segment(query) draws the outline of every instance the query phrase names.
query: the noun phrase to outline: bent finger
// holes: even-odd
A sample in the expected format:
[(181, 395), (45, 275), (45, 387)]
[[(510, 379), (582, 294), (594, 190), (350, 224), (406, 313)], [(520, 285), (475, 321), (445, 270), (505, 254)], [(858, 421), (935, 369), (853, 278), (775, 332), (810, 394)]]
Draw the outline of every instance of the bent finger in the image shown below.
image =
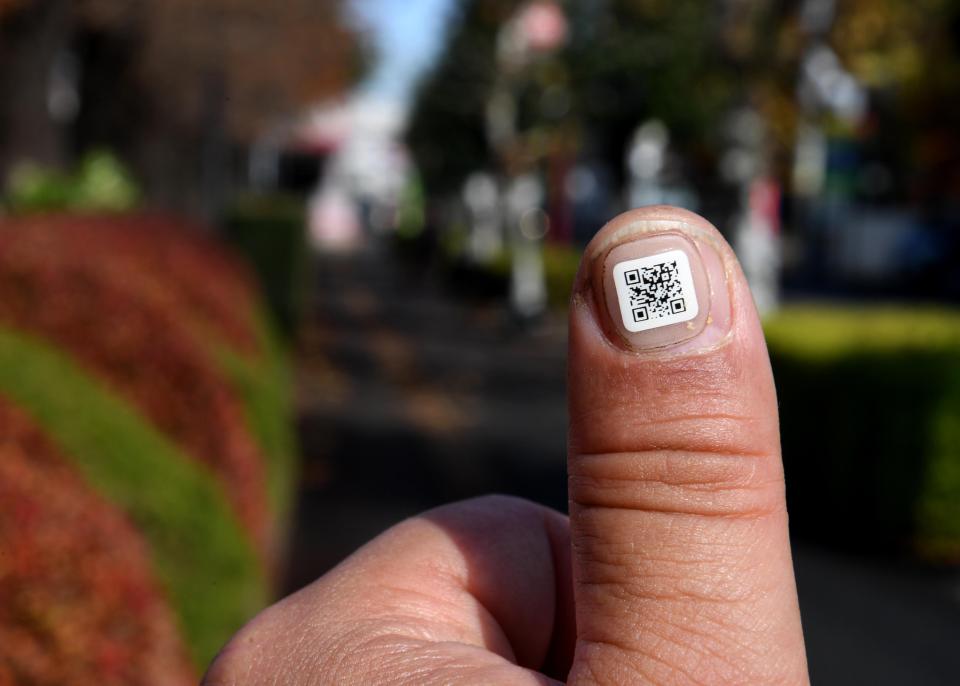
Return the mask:
[(567, 518), (552, 510), (516, 498), (486, 497), (442, 507), (401, 523), (367, 544), (324, 577), (261, 613), (233, 638), (209, 668), (204, 682), (207, 686), (255, 683), (554, 683), (537, 671), (564, 677), (570, 665), (574, 635)]

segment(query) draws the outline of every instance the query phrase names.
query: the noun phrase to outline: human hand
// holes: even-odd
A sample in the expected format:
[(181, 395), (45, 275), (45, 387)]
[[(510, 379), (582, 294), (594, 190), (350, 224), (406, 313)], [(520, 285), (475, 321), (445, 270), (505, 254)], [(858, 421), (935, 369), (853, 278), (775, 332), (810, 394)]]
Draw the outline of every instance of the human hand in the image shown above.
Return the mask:
[[(210, 667), (204, 682), (207, 686), (243, 684), (551, 684), (806, 684), (808, 677), (788, 536), (775, 392), (762, 332), (745, 280), (728, 245), (703, 218), (671, 207), (651, 207), (621, 215), (598, 233), (586, 250), (571, 302), (568, 374), (570, 422), (568, 459), (570, 518), (523, 500), (492, 496), (440, 508), (393, 527), (312, 584), (261, 613), (233, 638)], [(647, 255), (675, 256), (680, 250), (690, 269), (679, 281), (644, 270)], [(651, 279), (670, 296), (659, 303), (626, 294), (628, 285)], [(655, 320), (677, 322), (631, 334), (626, 316), (637, 329)], [(612, 268), (624, 261), (639, 274), (628, 278)]]

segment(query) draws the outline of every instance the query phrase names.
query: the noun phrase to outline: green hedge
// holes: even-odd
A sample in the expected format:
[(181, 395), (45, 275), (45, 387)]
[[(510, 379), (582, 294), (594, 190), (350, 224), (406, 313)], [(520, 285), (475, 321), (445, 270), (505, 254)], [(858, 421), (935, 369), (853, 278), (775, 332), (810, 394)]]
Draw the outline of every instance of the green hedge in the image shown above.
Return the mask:
[(295, 479), (299, 461), (299, 452), (293, 425), (291, 401), (293, 394), (293, 382), (286, 352), (261, 307), (257, 309), (261, 314), (256, 323), (259, 354), (253, 357), (240, 354), (224, 343), (211, 341), (212, 355), (240, 396), (245, 408), (247, 423), (266, 460), (268, 494), (274, 515), (283, 529), (288, 516), (295, 488)]
[(306, 234), (306, 203), (299, 197), (276, 195), (259, 196), (251, 195), (241, 199), (228, 211), (224, 224), (226, 238), (251, 264), (258, 277), (267, 301), (283, 335), (289, 338), (294, 335), (304, 307), (304, 296), (307, 292), (310, 262)]
[(909, 547), (929, 560), (960, 561), (960, 312), (935, 308), (794, 306), (781, 311), (764, 323), (779, 394), (782, 438), (792, 527), (795, 532), (851, 547), (874, 548)]
[(267, 582), (261, 564), (215, 477), (196, 461), (190, 459), (127, 404), (49, 343), (0, 327), (0, 390), (36, 419), (96, 490), (123, 509), (140, 529), (151, 548), (158, 575), (181, 622), (186, 642), (198, 667), (205, 666), (230, 635), (264, 604), (268, 596)]

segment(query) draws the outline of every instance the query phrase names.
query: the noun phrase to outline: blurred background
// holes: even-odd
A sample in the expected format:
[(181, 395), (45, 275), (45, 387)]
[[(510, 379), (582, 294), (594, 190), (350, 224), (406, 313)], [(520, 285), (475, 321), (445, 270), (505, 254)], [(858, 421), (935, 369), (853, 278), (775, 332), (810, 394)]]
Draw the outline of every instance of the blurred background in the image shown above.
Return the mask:
[(308, 583), (387, 526), (431, 506), (487, 492), (511, 492), (565, 510), (565, 307), (581, 249), (605, 221), (629, 207), (665, 202), (698, 211), (717, 225), (736, 249), (762, 312), (778, 386), (796, 569), (813, 681), (817, 684), (955, 684), (960, 666), (960, 3), (955, 0), (293, 0), (278, 4), (245, 0), (0, 0), (0, 684), (192, 684), (223, 641), (261, 606)]

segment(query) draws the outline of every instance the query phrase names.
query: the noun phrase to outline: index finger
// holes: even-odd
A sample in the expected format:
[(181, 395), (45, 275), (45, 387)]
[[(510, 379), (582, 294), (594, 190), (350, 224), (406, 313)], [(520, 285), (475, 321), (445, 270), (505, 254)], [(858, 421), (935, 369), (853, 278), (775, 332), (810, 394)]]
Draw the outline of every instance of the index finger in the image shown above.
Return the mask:
[(241, 630), (218, 655), (203, 681), (208, 686), (226, 686), (230, 684), (467, 683), (556, 684), (538, 671), (565, 678), (572, 654), (573, 617), (568, 525), (565, 516), (544, 507), (512, 497), (490, 496), (441, 507), (397, 525), (367, 544), (319, 580), (264, 611)]

